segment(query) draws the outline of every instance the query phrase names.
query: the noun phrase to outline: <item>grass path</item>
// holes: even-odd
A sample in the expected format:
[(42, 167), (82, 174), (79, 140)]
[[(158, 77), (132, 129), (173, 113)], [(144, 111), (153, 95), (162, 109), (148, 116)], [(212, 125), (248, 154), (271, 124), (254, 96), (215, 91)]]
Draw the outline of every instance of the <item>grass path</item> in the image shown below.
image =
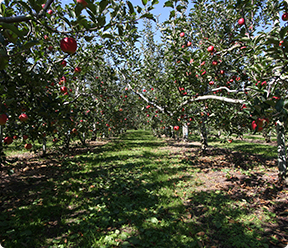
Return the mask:
[[(100, 147), (90, 147), (89, 152), (62, 157), (55, 157), (39, 160), (22, 160), (1, 173), (0, 194), (0, 242), (5, 248), (42, 247), (149, 247), (165, 248), (171, 247), (278, 247), (288, 241), (287, 226), (288, 222), (286, 209), (288, 188), (279, 188), (273, 184), (275, 169), (257, 164), (253, 171), (229, 166), (230, 162), (224, 161), (223, 154), (209, 154), (204, 158), (199, 158), (196, 150), (179, 146), (168, 146), (164, 140), (157, 139), (146, 131), (137, 131), (129, 131), (121, 138)], [(6, 172), (12, 169), (16, 172), (8, 177)]]

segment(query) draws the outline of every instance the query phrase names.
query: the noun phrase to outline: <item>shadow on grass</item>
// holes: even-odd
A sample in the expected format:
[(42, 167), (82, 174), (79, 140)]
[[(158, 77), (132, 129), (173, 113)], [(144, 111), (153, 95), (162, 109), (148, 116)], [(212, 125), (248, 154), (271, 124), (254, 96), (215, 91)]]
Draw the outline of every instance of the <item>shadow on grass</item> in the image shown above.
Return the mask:
[[(0, 214), (0, 241), (5, 248), (30, 247), (155, 247), (200, 247), (214, 245), (218, 247), (263, 247), (265, 241), (257, 240), (258, 234), (255, 230), (250, 230), (241, 222), (231, 222), (244, 212), (229, 204), (233, 201), (222, 192), (195, 192), (188, 202), (173, 193), (179, 183), (193, 179), (193, 175), (180, 176), (176, 173), (188, 170), (191, 165), (181, 164), (176, 167), (171, 166), (171, 161), (164, 155), (154, 153), (153, 149), (163, 144), (150, 136), (148, 132), (137, 131), (129, 132), (118, 141), (101, 148), (91, 149), (89, 155), (83, 154), (77, 157), (65, 158), (61, 161), (48, 159), (40, 161), (19, 162), (20, 169), (18, 174), (9, 175), (2, 175), (0, 197), (1, 201)], [(138, 144), (144, 149), (137, 152)], [(130, 149), (135, 150), (133, 154), (129, 153)], [(120, 153), (111, 155), (111, 151)]]
[(187, 163), (196, 168), (205, 169), (213, 169), (220, 170), (224, 168), (241, 168), (245, 170), (252, 169), (259, 166), (263, 165), (266, 167), (276, 167), (277, 161), (276, 157), (266, 157), (262, 155), (254, 154), (246, 152), (240, 152), (228, 149), (211, 147), (206, 150), (204, 155), (201, 155), (199, 151), (197, 152), (193, 151), (189, 152), (189, 151), (185, 153), (185, 157), (182, 161), (182, 163)]

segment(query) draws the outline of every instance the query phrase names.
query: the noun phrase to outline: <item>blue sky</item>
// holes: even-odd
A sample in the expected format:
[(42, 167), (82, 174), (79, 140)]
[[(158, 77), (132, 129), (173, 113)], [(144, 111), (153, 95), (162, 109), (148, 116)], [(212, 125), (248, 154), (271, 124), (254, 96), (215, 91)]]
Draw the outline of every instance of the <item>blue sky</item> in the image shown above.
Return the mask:
[[(160, 22), (162, 22), (168, 19), (170, 11), (173, 9), (171, 8), (165, 7), (165, 8), (163, 7), (164, 3), (168, 0), (159, 0), (159, 4), (155, 5), (155, 9), (152, 12), (153, 14), (158, 15), (160, 14)], [(135, 6), (139, 5), (141, 8), (143, 5), (141, 0), (130, 0), (131, 3)], [(68, 4), (74, 1), (72, 0), (63, 0), (62, 3), (63, 5)]]

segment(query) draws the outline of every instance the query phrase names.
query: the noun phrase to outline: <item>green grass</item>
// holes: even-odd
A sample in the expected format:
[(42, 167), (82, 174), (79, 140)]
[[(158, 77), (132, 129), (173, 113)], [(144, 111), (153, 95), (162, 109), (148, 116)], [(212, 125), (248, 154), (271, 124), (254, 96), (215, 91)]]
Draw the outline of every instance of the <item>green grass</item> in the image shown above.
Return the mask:
[[(242, 152), (246, 154), (256, 154), (261, 155), (266, 158), (277, 158), (277, 148), (276, 146), (272, 146), (268, 144), (254, 143), (235, 139), (236, 136), (232, 136), (233, 141), (231, 143), (227, 142), (227, 140), (222, 138), (220, 139), (212, 136), (208, 138), (208, 145), (212, 147), (219, 148), (229, 149), (233, 151), (237, 151)], [(243, 139), (264, 140), (264, 138), (260, 135), (245, 134)], [(197, 141), (200, 142), (200, 136), (195, 134), (189, 136), (189, 140), (193, 141)], [(270, 140), (274, 141), (277, 139), (273, 136)]]
[[(18, 154), (29, 153), (33, 150), (29, 150), (28, 150), (24, 147), (26, 143), (25, 141), (14, 140), (12, 144), (8, 145), (5, 146), (4, 149), (6, 155), (9, 156), (13, 156)], [(34, 144), (33, 142), (33, 149), (35, 148), (38, 151), (42, 151), (42, 144), (40, 144), (37, 140)], [(53, 143), (52, 141), (48, 141), (46, 145), (47, 149), (51, 149), (53, 147)], [(27, 143), (30, 143), (30, 141), (27, 141)]]
[(63, 157), (59, 160), (56, 158), (39, 161), (38, 167), (34, 166), (21, 174), (21, 178), (11, 184), (4, 184), (5, 190), (0, 193), (1, 204), (0, 213), (0, 242), (5, 248), (32, 247), (150, 247), (164, 248), (171, 247), (209, 247), (213, 245), (221, 247), (268, 247), (268, 241), (260, 235), (262, 230), (261, 224), (267, 220), (274, 221), (267, 213), (261, 220), (255, 218), (252, 222), (253, 214), (247, 206), (246, 202), (233, 199), (224, 191), (213, 191), (209, 192), (197, 191), (197, 186), (204, 183), (196, 178), (196, 173), (200, 171), (188, 163), (182, 163), (180, 157), (169, 155), (169, 150), (159, 149), (166, 145), (163, 140), (154, 138), (149, 132), (140, 130), (128, 132), (118, 140), (84, 154)]

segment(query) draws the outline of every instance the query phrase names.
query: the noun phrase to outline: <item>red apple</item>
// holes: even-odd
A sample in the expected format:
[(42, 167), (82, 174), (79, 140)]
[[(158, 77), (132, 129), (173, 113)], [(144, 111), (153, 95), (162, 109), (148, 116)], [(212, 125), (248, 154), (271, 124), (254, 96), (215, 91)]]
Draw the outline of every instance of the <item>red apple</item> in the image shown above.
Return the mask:
[(192, 43), (189, 41), (187, 42), (187, 46), (191, 46)]
[(179, 126), (174, 126), (174, 130), (177, 131), (179, 131)]
[(81, 72), (81, 68), (79, 67), (77, 67), (73, 70), (77, 73), (80, 73)]
[(257, 118), (256, 121), (254, 120), (251, 125), (252, 129), (255, 130), (256, 128), (257, 127), (258, 127), (258, 131), (262, 131), (263, 129), (263, 127), (264, 121), (268, 123), (269, 123), (269, 119), (267, 118)]
[(24, 113), (19, 116), (19, 120), (22, 122), (26, 122), (28, 119), (28, 118), (27, 114)]
[(67, 87), (63, 86), (60, 88), (60, 89), (62, 93), (66, 93), (67, 91)]
[(77, 4), (78, 3), (82, 4), (84, 8), (89, 4), (84, 0), (77, 0)]
[(13, 137), (13, 140), (16, 140), (18, 138), (15, 134)]
[(25, 144), (24, 148), (25, 146), (25, 149), (30, 150), (32, 148), (32, 144), (28, 143), (29, 144)]
[(215, 66), (219, 63), (216, 61), (212, 61), (212, 65)]
[(184, 37), (185, 35), (184, 31), (183, 33), (182, 31), (180, 34), (180, 37)]
[(214, 50), (214, 45), (213, 47), (212, 45), (208, 47), (207, 51), (209, 52), (213, 52)]
[(68, 37), (64, 38), (63, 38), (60, 43), (60, 47), (62, 51), (67, 53), (72, 54), (76, 52), (77, 48), (77, 43), (74, 38)]
[(53, 51), (53, 46), (49, 46), (48, 49), (49, 51)]
[(23, 135), (23, 140), (27, 140), (28, 139), (28, 135)]
[(67, 63), (64, 59), (61, 63), (62, 67), (64, 67), (68, 64)]
[(5, 114), (1, 114), (0, 117), (0, 125), (5, 125), (8, 119), (7, 115)]
[(51, 15), (53, 14), (53, 12), (50, 8), (50, 11), (49, 9), (47, 13)]
[(286, 11), (282, 16), (282, 20), (285, 21), (287, 21), (288, 19), (288, 13)]
[(210, 85), (214, 85), (214, 81), (210, 81), (209, 84)]
[(12, 143), (13, 141), (12, 137), (5, 137), (4, 139), (4, 143), (8, 145)]
[(45, 4), (40, 5), (42, 6), (43, 9), (45, 6)]
[(67, 81), (65, 76), (62, 76), (61, 81), (65, 82), (66, 84), (66, 80)]
[(240, 18), (238, 21), (238, 23), (241, 27), (245, 22), (244, 18)]

